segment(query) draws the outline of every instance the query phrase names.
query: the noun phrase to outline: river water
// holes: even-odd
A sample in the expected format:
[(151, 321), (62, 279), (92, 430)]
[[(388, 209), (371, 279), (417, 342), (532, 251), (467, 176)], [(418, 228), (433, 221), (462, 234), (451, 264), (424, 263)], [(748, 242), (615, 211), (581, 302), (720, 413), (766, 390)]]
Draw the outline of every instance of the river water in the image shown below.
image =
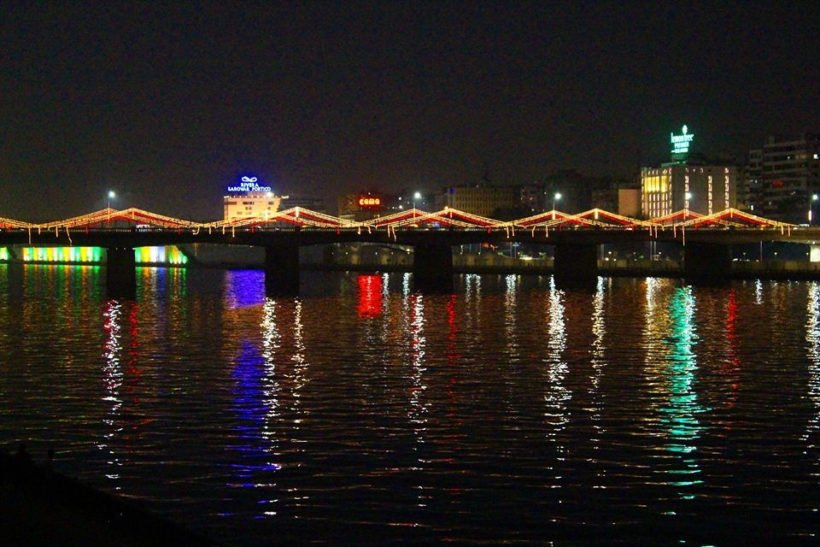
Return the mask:
[(11, 451), (24, 439), (37, 460), (51, 447), (57, 449), (56, 469), (99, 488), (125, 496), (190, 528), (229, 545), (259, 545), (286, 541), (373, 542), (524, 542), (654, 544), (814, 543), (820, 514), (820, 282), (740, 281), (721, 287), (693, 287), (672, 279), (600, 279), (592, 290), (559, 290), (550, 276), (458, 275), (454, 295), (413, 294), (411, 274), (303, 273), (303, 293), (297, 298), (265, 299), (263, 272), (139, 268), (137, 301), (106, 300), (102, 268), (32, 265), (16, 270), (0, 264), (0, 445)]

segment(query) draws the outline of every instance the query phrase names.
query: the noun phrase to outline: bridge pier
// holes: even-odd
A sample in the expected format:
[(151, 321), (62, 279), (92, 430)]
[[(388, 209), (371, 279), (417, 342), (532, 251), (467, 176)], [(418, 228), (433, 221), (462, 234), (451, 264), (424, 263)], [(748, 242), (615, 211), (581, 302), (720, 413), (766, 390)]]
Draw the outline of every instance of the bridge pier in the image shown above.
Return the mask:
[(265, 290), (267, 296), (294, 296), (299, 294), (299, 246), (295, 244), (284, 244), (265, 247)]
[(119, 298), (134, 299), (136, 296), (136, 262), (134, 248), (130, 247), (110, 247), (106, 249), (106, 289), (108, 298)]
[(554, 273), (556, 285), (569, 288), (586, 287), (593, 287), (597, 283), (598, 271), (598, 245), (592, 244), (563, 243), (555, 245), (554, 264)]
[(712, 283), (729, 281), (732, 263), (731, 259), (730, 246), (725, 244), (693, 242), (687, 242), (684, 248), (684, 278), (691, 281)]
[(18, 302), (22, 300), (24, 288), (24, 275), (22, 262), (10, 260), (8, 262), (0, 263), (0, 293), (8, 294), (10, 302)]
[(414, 246), (413, 276), (414, 290), (426, 293), (448, 293), (454, 290), (453, 278), (453, 267), (452, 250), (450, 244), (432, 243), (419, 243)]

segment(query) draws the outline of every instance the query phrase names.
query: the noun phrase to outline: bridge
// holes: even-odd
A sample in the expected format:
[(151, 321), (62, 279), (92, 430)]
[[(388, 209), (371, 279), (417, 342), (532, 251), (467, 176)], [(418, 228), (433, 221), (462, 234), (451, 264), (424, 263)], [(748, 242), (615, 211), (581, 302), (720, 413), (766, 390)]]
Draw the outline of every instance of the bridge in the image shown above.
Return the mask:
[(820, 228), (787, 224), (733, 209), (705, 215), (686, 210), (650, 220), (639, 220), (595, 208), (575, 215), (554, 210), (511, 221), (502, 221), (449, 208), (434, 212), (411, 209), (364, 221), (353, 221), (297, 207), (259, 217), (200, 222), (166, 216), (135, 208), (120, 210), (108, 208), (72, 218), (42, 223), (33, 223), (0, 217), (0, 245), (57, 246), (92, 246), (106, 248), (108, 294), (128, 296), (134, 293), (136, 284), (134, 249), (138, 247), (198, 243), (259, 246), (265, 249), (266, 290), (270, 295), (299, 293), (299, 247), (311, 245), (356, 242), (406, 245), (414, 248), (414, 284), (419, 291), (452, 290), (452, 246), (465, 244), (515, 242), (555, 246), (554, 274), (561, 285), (586, 284), (598, 276), (597, 246), (602, 244), (653, 241), (679, 242), (684, 251), (684, 274), (688, 279), (705, 280), (725, 278), (731, 266), (730, 246), (734, 244), (781, 241), (812, 244), (820, 240)]

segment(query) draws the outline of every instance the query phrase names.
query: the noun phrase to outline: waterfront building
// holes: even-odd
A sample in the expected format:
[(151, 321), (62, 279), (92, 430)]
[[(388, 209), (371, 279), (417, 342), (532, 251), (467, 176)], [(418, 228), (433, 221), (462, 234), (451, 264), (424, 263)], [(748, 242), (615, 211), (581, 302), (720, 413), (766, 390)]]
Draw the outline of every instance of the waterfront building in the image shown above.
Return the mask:
[(770, 136), (760, 149), (750, 150), (747, 168), (746, 191), (749, 197), (749, 210), (766, 217), (791, 223), (817, 223), (820, 206), (814, 196), (820, 194), (820, 134), (804, 133), (794, 137)]
[(762, 202), (762, 177), (761, 179), (763, 155), (762, 149), (754, 149), (749, 151), (746, 162), (739, 174), (740, 179), (738, 186), (738, 202), (739, 208), (754, 213), (761, 213), (760, 203)]
[(245, 176), (240, 177), (239, 183), (227, 187), (223, 200), (224, 210), (224, 220), (232, 220), (244, 218), (264, 218), (278, 211), (282, 198), (274, 194), (272, 187), (260, 185), (257, 176)]
[(339, 217), (346, 220), (357, 221), (369, 220), (383, 215), (386, 210), (387, 201), (386, 197), (382, 193), (373, 191), (363, 191), (361, 192), (341, 195), (337, 197), (338, 213)]
[(680, 135), (671, 134), (671, 161), (655, 166), (641, 168), (641, 214), (648, 219), (666, 215), (681, 210), (688, 210), (703, 214), (711, 214), (737, 205), (737, 178), (738, 168), (730, 162), (709, 160), (703, 155), (689, 153), (694, 136), (684, 124)]

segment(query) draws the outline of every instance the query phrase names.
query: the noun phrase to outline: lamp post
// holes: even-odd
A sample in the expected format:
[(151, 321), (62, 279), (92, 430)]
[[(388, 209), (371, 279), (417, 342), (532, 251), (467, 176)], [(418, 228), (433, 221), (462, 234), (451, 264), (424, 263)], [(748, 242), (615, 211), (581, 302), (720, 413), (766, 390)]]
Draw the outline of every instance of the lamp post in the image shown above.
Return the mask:
[(555, 218), (556, 202), (560, 201), (562, 197), (562, 195), (560, 192), (556, 192), (553, 196), (552, 211), (552, 220), (555, 220)]
[(808, 224), (812, 226), (813, 214), (813, 210), (816, 202), (820, 199), (820, 195), (814, 192), (811, 196), (811, 200), (809, 204), (808, 219)]
[(685, 200), (684, 207), (685, 217), (686, 215), (687, 217), (690, 206), (690, 200), (692, 200), (693, 194), (690, 192), (686, 192), (685, 195)]
[(107, 216), (108, 216), (107, 220), (110, 225), (111, 217), (111, 200), (116, 198), (116, 194), (113, 190), (109, 190), (107, 194)]

